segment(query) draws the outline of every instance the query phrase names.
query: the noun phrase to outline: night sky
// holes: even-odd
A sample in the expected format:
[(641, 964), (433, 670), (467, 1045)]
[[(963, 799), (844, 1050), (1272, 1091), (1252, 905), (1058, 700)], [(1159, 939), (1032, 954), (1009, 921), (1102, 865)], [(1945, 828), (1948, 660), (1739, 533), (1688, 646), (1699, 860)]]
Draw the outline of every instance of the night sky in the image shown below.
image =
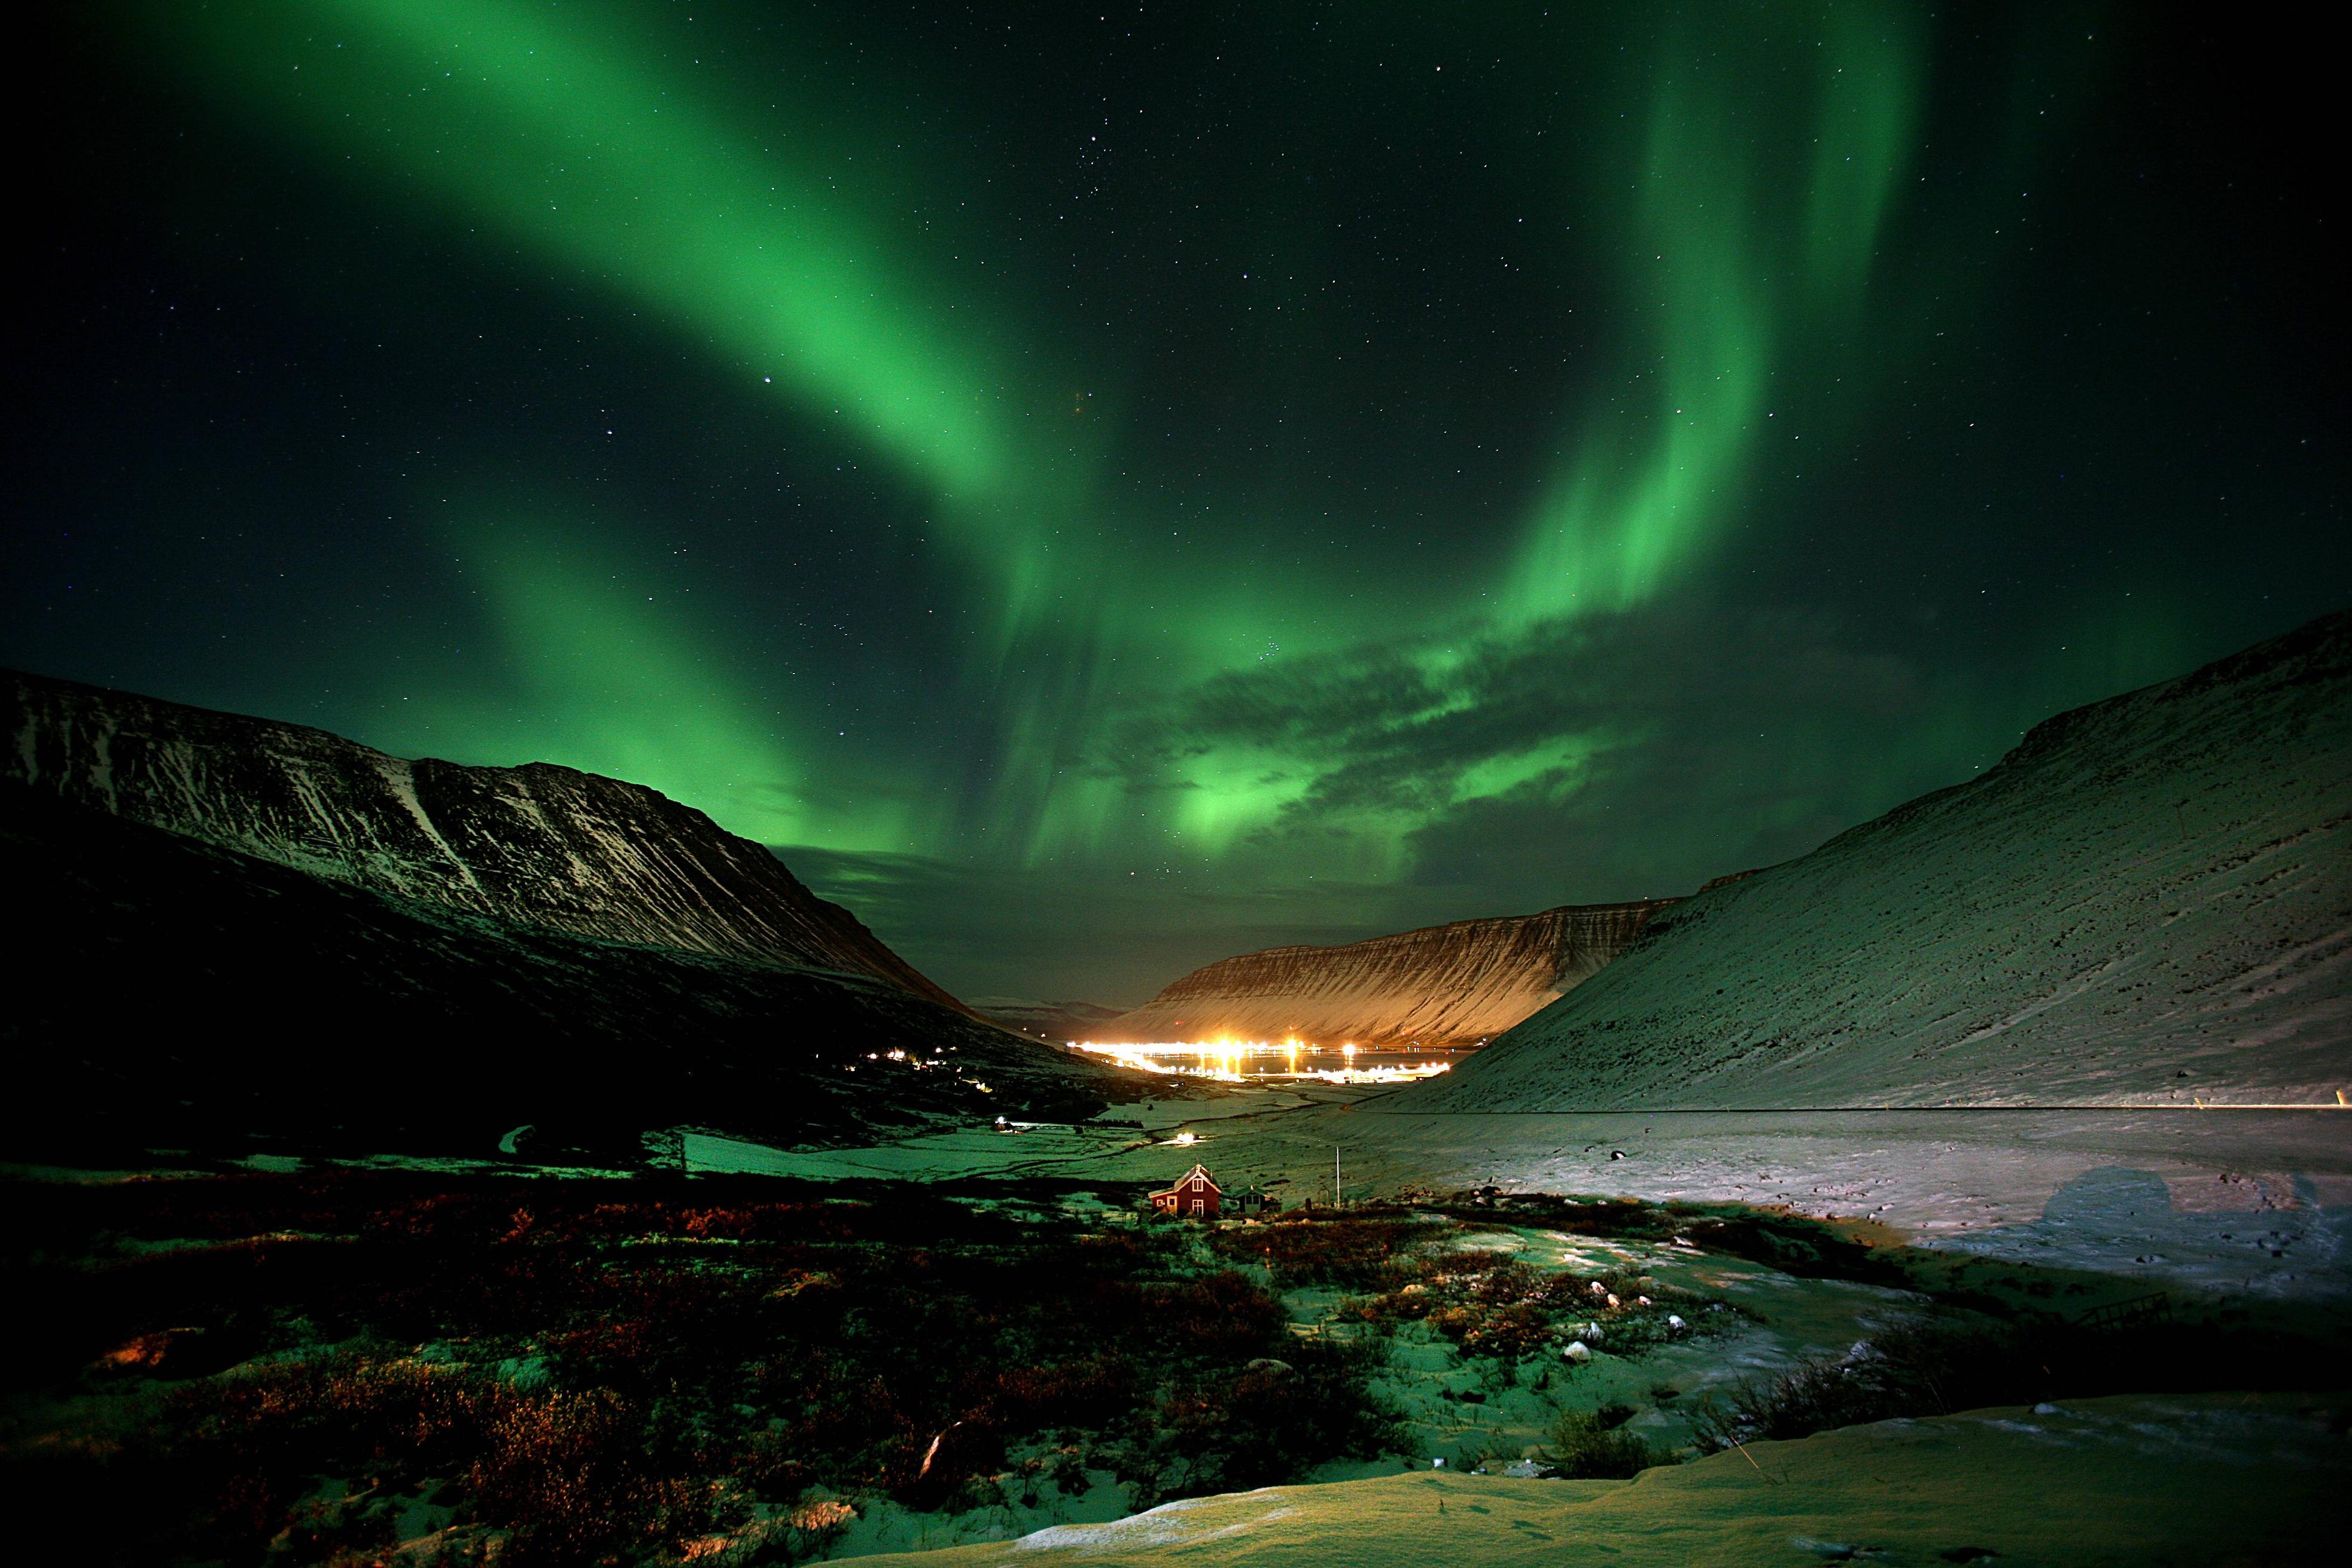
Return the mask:
[(1434, 921), (1688, 891), (1709, 876), (1793, 855), (1916, 793), (1969, 779), (2050, 713), (2172, 674), (2352, 601), (2337, 68), (2276, 13), (2035, 4), (877, 5), (521, 0), (94, 0), (26, 47), (11, 336), (0, 663), (337, 730), (394, 752), (488, 764), (549, 759), (649, 783), (761, 841), (955, 991), (1132, 1004), (1196, 963), (1280, 941), (1341, 941)]

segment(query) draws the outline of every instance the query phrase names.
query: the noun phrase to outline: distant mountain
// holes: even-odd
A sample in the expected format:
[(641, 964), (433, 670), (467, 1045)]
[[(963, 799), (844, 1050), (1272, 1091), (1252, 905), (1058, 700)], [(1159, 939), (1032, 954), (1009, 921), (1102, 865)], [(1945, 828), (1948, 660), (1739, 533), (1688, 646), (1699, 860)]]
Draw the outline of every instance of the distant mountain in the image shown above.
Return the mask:
[(2336, 614), (2184, 676), (2048, 719), (1978, 779), (1914, 800), (1797, 860), (1714, 887), (1651, 922), (1635, 946), (1597, 978), (1515, 1029), (1445, 1079), (1385, 1098), (1390, 1111), (2233, 1102), (2326, 1103), (2352, 1086), (2352, 614)]
[(0, 769), (0, 869), (20, 916), (0, 1034), (15, 1067), (0, 1125), (13, 1151), (84, 1144), (210, 1145), (254, 1134), (320, 1145), (488, 1154), (502, 1134), (530, 1124), (541, 1148), (630, 1153), (643, 1130), (687, 1123), (783, 1142), (836, 1142), (946, 1118), (1078, 1115), (1151, 1085), (981, 1021), (895, 956), (844, 910), (814, 897), (767, 852), (649, 789), (557, 768), (478, 768), (394, 759), (324, 733), (13, 674), (0, 685), (11, 748)]
[(1113, 1041), (1200, 1040), (1225, 1035), (1252, 1040), (1297, 1036), (1312, 1043), (1439, 1046), (1478, 1043), (1492, 1038), (1600, 972), (1671, 899), (1612, 904), (1558, 907), (1534, 915), (1461, 921), (1339, 946), (1283, 946), (1221, 960), (1180, 978), (1142, 1007), (1097, 1026), (1091, 1038)]
[(983, 1017), (1023, 1034), (1057, 1044), (1091, 1037), (1090, 1031), (1120, 1015), (1124, 1009), (1085, 1002), (1044, 1002), (1008, 997), (972, 998), (968, 1005)]
[(548, 764), (491, 768), (394, 758), (320, 729), (223, 713), (16, 672), (0, 672), (0, 720), (9, 739), (0, 778), (61, 802), (92, 809), (373, 892), (593, 938), (866, 975), (948, 1006), (961, 1006), (879, 941), (845, 909), (815, 896), (762, 846), (723, 831), (704, 814), (642, 786)]

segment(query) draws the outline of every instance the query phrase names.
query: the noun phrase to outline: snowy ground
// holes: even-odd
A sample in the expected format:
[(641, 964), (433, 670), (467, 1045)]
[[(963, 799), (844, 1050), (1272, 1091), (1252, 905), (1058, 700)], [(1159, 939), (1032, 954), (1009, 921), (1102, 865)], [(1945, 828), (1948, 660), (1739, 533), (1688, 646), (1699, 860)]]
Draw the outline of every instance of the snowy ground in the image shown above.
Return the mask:
[[(1692, 1441), (1690, 1416), (1702, 1396), (1748, 1376), (1839, 1351), (1918, 1311), (1923, 1299), (1906, 1291), (1847, 1281), (1800, 1278), (1741, 1260), (1706, 1254), (1686, 1246), (1560, 1235), (1536, 1227), (1497, 1226), (1468, 1236), (1448, 1236), (1440, 1246), (1507, 1253), (1542, 1270), (1639, 1272), (1680, 1298), (1686, 1292), (1724, 1302), (1726, 1310), (1711, 1312), (1677, 1299), (1696, 1322), (1692, 1333), (1634, 1356), (1603, 1351), (1580, 1366), (1532, 1358), (1502, 1383), (1492, 1360), (1465, 1359), (1421, 1323), (1400, 1324), (1374, 1388), (1405, 1420), (1404, 1453), (1328, 1462), (1305, 1478), (1311, 1483), (1378, 1483), (1443, 1459), (1452, 1473), (1500, 1466), (1545, 1448), (1559, 1413), (1619, 1404), (1637, 1410), (1625, 1427), (1663, 1451), (1683, 1448)], [(1024, 1547), (1023, 1537), (1079, 1541), (1129, 1515), (1128, 1493), (1105, 1471), (1089, 1471), (1087, 1490), (1072, 1496), (1037, 1485), (1024, 1505), (1017, 1480), (1006, 1485), (1006, 1503), (959, 1513), (913, 1511), (885, 1497), (861, 1496), (856, 1517), (830, 1549), (835, 1561), (995, 1542)], [(1314, 1286), (1283, 1293), (1297, 1334), (1360, 1333), (1334, 1312), (1349, 1291)]]
[[(1436, 1115), (1388, 1114), (1372, 1100), (1192, 1124), (1199, 1141), (1186, 1151), (1227, 1182), (1289, 1180), (1288, 1191), (1329, 1198), (1333, 1148), (1339, 1150), (1346, 1197), (1417, 1187), (1619, 1195), (1650, 1199), (1759, 1204), (1883, 1226), (1890, 1240), (2147, 1280), (2152, 1288), (2179, 1286), (2291, 1298), (2352, 1298), (2352, 1114), (2330, 1112), (2200, 1112), (2167, 1109)], [(1105, 1166), (1156, 1176), (1174, 1149), (1125, 1152)]]
[(1428, 1472), (1182, 1500), (1116, 1523), (1080, 1523), (923, 1557), (924, 1568), (1175, 1561), (1203, 1567), (1253, 1562), (1383, 1568), (1603, 1561), (1622, 1566), (1864, 1561), (1905, 1567), (1988, 1561), (2023, 1565), (2323, 1562), (2336, 1525), (2330, 1502), (2352, 1478), (2344, 1403), (2300, 1396), (2222, 1396), (2100, 1399), (2058, 1408), (1990, 1410), (1849, 1428), (1797, 1442), (1762, 1443), (1622, 1482), (1519, 1480)]
[(1128, 1181), (1169, 1180), (1200, 1160), (1226, 1187), (1265, 1183), (1290, 1201), (1330, 1201), (1336, 1147), (1343, 1198), (1476, 1187), (1780, 1207), (1812, 1216), (1870, 1222), (1888, 1241), (2216, 1293), (2352, 1304), (2352, 1113), (2117, 1109), (1429, 1114), (1385, 1113), (1381, 1096), (1359, 1090), (1309, 1089), (1116, 1108), (1105, 1118), (1144, 1125), (944, 1133), (876, 1149), (784, 1153), (712, 1138), (688, 1140), (695, 1168), (767, 1170), (810, 1176), (887, 1176), (925, 1180), (998, 1175)]

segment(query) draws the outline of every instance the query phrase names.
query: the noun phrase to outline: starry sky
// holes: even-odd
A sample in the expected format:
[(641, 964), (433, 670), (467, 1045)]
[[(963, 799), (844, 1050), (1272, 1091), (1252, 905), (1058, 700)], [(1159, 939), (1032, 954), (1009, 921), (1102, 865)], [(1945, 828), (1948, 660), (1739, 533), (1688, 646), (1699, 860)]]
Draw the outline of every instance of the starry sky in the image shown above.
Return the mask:
[(0, 663), (331, 728), (402, 755), (564, 763), (652, 784), (761, 842), (959, 994), (1135, 1003), (1194, 965), (1257, 946), (1689, 890), (1709, 876), (1791, 856), (1917, 792), (1967, 779), (2050, 713), (2174, 674), (2348, 601), (2343, 206), (2326, 51), (2202, 6), (1874, 3), (855, 5), (709, 0), (96, 0), (53, 15), (29, 51), (0, 589)]

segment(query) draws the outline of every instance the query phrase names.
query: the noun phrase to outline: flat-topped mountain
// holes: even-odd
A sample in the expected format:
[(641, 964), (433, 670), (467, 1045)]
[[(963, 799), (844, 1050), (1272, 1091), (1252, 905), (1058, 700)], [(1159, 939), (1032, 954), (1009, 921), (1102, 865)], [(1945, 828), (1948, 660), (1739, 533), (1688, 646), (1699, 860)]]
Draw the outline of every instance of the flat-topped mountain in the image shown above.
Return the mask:
[(1310, 1042), (1436, 1046), (1477, 1043), (1496, 1036), (1600, 972), (1671, 899), (1558, 908), (1532, 915), (1460, 921), (1342, 946), (1277, 947), (1224, 959), (1185, 975), (1141, 1007), (1097, 1027), (1091, 1038), (1112, 1041), (1157, 1041), (1298, 1037)]
[(961, 1006), (882, 943), (846, 910), (814, 895), (762, 846), (721, 831), (707, 815), (643, 786), (545, 763), (497, 768), (395, 758), (323, 730), (184, 706), (141, 695), (5, 671), (0, 678), (7, 746), (0, 778), (64, 804), (86, 807), (373, 892), (598, 939), (868, 975), (946, 1005)]
[(2334, 614), (2177, 679), (2052, 717), (1976, 780), (1916, 800), (1799, 859), (1716, 886), (1652, 921), (1634, 946), (1597, 978), (1520, 1025), (1448, 1077), (1386, 1097), (1381, 1108), (1404, 1111), (2243, 1102), (2329, 1103), (2352, 1087), (2352, 614)]

